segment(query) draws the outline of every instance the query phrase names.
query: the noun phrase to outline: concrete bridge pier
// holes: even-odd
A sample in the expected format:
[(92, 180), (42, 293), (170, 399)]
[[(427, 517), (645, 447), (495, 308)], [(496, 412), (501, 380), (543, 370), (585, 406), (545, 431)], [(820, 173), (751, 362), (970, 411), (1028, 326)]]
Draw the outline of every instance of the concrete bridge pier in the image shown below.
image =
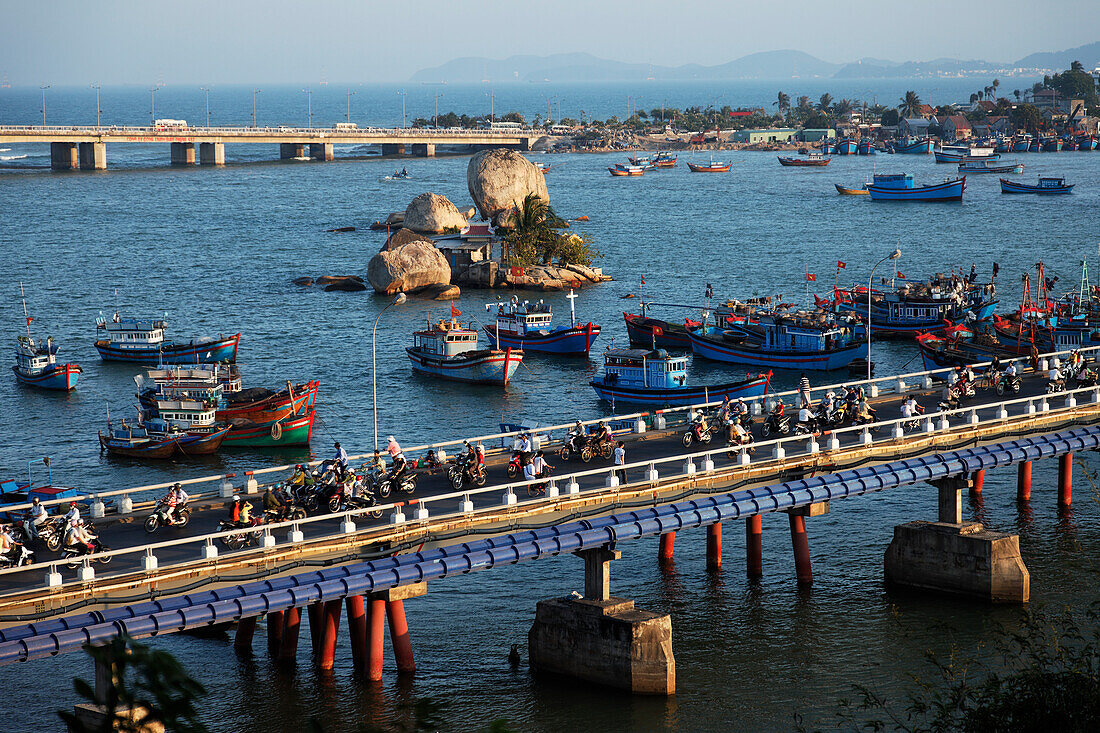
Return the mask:
[(79, 165), (78, 148), (78, 143), (58, 142), (52, 142), (50, 145), (51, 159), (51, 169), (56, 171), (76, 169)]
[(80, 170), (102, 170), (106, 169), (106, 144), (98, 142), (91, 142), (87, 143), (79, 143), (78, 147), (79, 163)]
[(281, 646), (284, 622), (284, 612), (280, 611), (271, 612), (266, 615), (268, 651), (273, 656), (277, 655)]
[(707, 527), (706, 550), (706, 566), (708, 570), (720, 570), (722, 561), (722, 522), (717, 522)]
[(412, 146), (412, 154), (417, 157), (435, 157), (436, 145), (431, 143), (414, 143)]
[(257, 624), (258, 617), (253, 616), (240, 619), (238, 622), (234, 639), (234, 648), (238, 651), (251, 653), (254, 635)]
[(171, 165), (195, 165), (195, 146), (191, 143), (171, 143)]
[(955, 475), (932, 482), (938, 491), (939, 522), (916, 521), (897, 526), (884, 558), (885, 579), (888, 583), (913, 589), (928, 590), (1002, 603), (1026, 603), (1029, 599), (1030, 584), (1028, 571), (1021, 558), (1018, 535), (988, 531), (979, 522), (962, 522), (962, 489), (970, 487), (971, 478)]
[(634, 601), (612, 597), (609, 591), (610, 561), (621, 557), (621, 553), (607, 546), (575, 552), (585, 562), (585, 596), (581, 598), (566, 597), (540, 601), (537, 605), (536, 618), (528, 634), (530, 664), (536, 672), (560, 675), (630, 691), (637, 694), (670, 695), (675, 693), (675, 662), (672, 649), (670, 616), (634, 609)]
[(310, 156), (313, 160), (326, 161), (332, 161), (334, 158), (334, 147), (332, 143), (312, 143), (309, 145), (310, 151)]
[(200, 165), (225, 165), (225, 160), (224, 143), (200, 143), (199, 149)]
[(301, 620), (299, 608), (293, 607), (286, 610), (283, 615), (283, 626), (278, 656), (279, 662), (294, 663), (296, 658)]
[(304, 157), (304, 144), (298, 143), (280, 143), (280, 159), (292, 159)]
[(381, 146), (381, 153), (383, 156), (398, 155), (404, 155), (406, 151), (405, 144), (401, 143), (383, 143)]

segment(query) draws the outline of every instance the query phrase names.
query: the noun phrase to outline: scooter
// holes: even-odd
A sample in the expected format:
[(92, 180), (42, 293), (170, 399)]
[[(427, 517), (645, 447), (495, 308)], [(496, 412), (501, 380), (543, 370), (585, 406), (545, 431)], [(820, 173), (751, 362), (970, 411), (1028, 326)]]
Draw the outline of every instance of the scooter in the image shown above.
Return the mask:
[(388, 474), (380, 478), (375, 489), (379, 498), (387, 498), (392, 493), (396, 491), (411, 494), (416, 490), (419, 474), (411, 470), (407, 470), (400, 480), (399, 484), (395, 486), (392, 477)]
[(765, 419), (762, 424), (761, 429), (762, 436), (767, 439), (771, 434), (786, 435), (791, 431), (791, 419), (789, 415), (782, 415), (772, 412)]
[(21, 542), (13, 542), (13, 546), (9, 552), (0, 556), (0, 569), (19, 567), (32, 564), (34, 561), (34, 552), (27, 548), (25, 544)]
[(563, 461), (567, 461), (574, 456), (578, 456), (582, 462), (587, 463), (591, 461), (593, 454), (593, 448), (587, 436), (576, 434), (570, 436), (559, 452), (559, 456)]
[(167, 504), (160, 502), (156, 507), (151, 515), (145, 520), (144, 527), (146, 532), (151, 534), (161, 527), (175, 526), (184, 528), (189, 523), (191, 511), (186, 505), (176, 507), (175, 513)]
[(233, 530), (241, 530), (240, 532), (220, 538), (223, 545), (230, 549), (236, 550), (254, 544), (262, 534), (262, 530), (256, 529), (263, 521), (258, 518), (254, 518), (247, 524), (226, 520), (220, 521), (218, 525), (218, 531), (223, 532)]
[(465, 454), (461, 454), (448, 469), (448, 477), (452, 486), (456, 491), (462, 489), (465, 484), (472, 484), (478, 486), (484, 486), (487, 480), (486, 473), (484, 469), (472, 471), (472, 477), (468, 474), (467, 467), (468, 463), (472, 460)]
[(1002, 375), (996, 385), (996, 392), (998, 396), (1003, 396), (1006, 391), (1011, 391), (1014, 395), (1020, 392), (1022, 381), (1019, 375)]
[(711, 429), (704, 417), (699, 416), (694, 420), (687, 431), (682, 436), (682, 443), (684, 447), (690, 449), (693, 443), (706, 444), (710, 443), (713, 437)]

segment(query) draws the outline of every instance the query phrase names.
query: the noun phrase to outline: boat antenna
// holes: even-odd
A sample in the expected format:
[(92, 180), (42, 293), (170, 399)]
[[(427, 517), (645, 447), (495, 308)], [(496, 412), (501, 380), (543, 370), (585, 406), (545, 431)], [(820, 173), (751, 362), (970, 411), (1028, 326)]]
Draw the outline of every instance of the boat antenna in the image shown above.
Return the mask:
[(34, 320), (29, 316), (27, 309), (24, 289), (22, 281), (20, 283), (20, 290), (26, 325), (28, 339), (31, 339), (30, 323)]

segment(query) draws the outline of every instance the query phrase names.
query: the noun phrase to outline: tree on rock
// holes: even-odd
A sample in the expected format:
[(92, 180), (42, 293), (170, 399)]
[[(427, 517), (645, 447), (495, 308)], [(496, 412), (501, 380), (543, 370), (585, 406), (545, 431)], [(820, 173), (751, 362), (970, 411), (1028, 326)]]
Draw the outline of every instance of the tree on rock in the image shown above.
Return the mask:
[(522, 204), (516, 205), (511, 217), (512, 229), (505, 239), (506, 261), (510, 266), (548, 265), (554, 260), (563, 265), (574, 264), (589, 265), (599, 253), (593, 248), (591, 239), (585, 235), (567, 234), (563, 232), (568, 226), (543, 199), (533, 193), (527, 195)]

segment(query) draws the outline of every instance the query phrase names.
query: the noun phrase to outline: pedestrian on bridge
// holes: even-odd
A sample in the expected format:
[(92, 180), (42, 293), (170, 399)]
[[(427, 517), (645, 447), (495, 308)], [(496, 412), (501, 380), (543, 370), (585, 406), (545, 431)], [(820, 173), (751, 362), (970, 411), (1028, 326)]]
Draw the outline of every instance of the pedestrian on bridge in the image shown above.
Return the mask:
[[(617, 466), (625, 466), (625, 449), (623, 441), (618, 441), (613, 452), (613, 463)], [(626, 483), (625, 469), (616, 469), (615, 474), (618, 478), (620, 486)]]

